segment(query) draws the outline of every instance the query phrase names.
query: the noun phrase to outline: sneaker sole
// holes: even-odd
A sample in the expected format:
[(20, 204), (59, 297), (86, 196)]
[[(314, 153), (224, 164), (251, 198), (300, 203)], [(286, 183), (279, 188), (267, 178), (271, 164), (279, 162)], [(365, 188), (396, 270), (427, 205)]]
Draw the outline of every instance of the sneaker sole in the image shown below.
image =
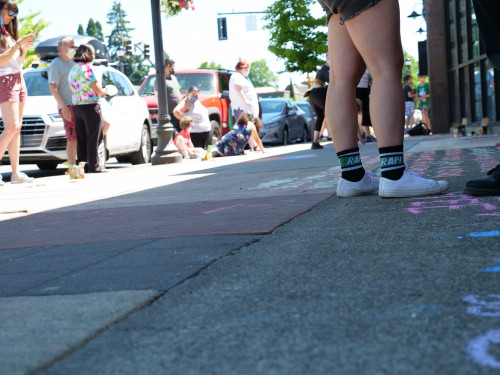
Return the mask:
[(17, 184), (30, 183), (34, 182), (34, 180), (30, 180), (32, 181), (11, 181), (11, 184)]
[(368, 195), (373, 195), (378, 193), (378, 187), (371, 191), (367, 191), (345, 190), (341, 190), (336, 192), (336, 195), (339, 197), (350, 197)]
[(500, 196), (500, 189), (496, 188), (497, 189), (489, 189), (481, 188), (483, 189), (477, 188), (464, 188), (462, 192), (465, 194), (477, 196)]
[(432, 191), (427, 190), (412, 190), (408, 191), (408, 190), (404, 191), (398, 190), (379, 190), (379, 196), (382, 198), (402, 198), (411, 197), (426, 196), (439, 195), (449, 189), (449, 184), (441, 189), (437, 189)]

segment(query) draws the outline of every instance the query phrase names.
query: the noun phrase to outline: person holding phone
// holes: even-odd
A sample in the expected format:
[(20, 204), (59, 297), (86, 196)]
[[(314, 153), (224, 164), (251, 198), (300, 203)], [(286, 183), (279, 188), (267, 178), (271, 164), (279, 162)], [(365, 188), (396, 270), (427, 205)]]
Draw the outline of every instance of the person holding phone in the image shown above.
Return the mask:
[[(24, 106), (26, 101), (27, 91), (22, 72), (22, 65), (27, 51), (31, 46), (36, 35), (36, 31), (19, 38), (17, 21), (18, 9), (17, 4), (11, 0), (0, 0), (0, 109), (4, 124), (4, 129), (0, 136), (0, 161), (8, 148), (10, 162), (12, 170), (11, 184), (29, 183), (34, 180), (18, 170), (19, 166), (20, 138)], [(0, 186), (5, 184), (0, 174)]]

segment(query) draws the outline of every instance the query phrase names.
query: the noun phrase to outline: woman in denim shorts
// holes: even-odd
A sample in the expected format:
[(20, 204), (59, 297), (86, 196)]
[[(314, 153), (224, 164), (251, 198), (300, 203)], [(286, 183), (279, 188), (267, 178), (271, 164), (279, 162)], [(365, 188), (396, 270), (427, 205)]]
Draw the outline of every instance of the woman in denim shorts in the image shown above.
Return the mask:
[[(17, 27), (17, 17), (18, 9), (16, 4), (11, 0), (0, 0), (0, 48), (1, 52), (0, 57), (0, 108), (2, 116), (4, 128), (0, 136), (0, 161), (8, 147), (10, 163), (12, 170), (11, 183), (21, 183), (32, 182), (33, 179), (18, 171), (19, 163), (20, 141), (20, 134), (22, 125), (23, 111), (27, 93), (22, 73), (22, 65), (27, 51), (30, 47), (35, 36), (36, 32), (24, 36), (19, 38)], [(0, 174), (0, 186), (4, 184)]]
[[(425, 179), (414, 173), (410, 173), (404, 161), (403, 148), (404, 126), (404, 97), (401, 82), (401, 75), (403, 63), (403, 54), (400, 35), (400, 25), (399, 4), (397, 0), (318, 0), (327, 14), (328, 24), (328, 47), (331, 61), (330, 80), (325, 111), (327, 122), (340, 163), (342, 175), (337, 186), (337, 195), (343, 197), (377, 193), (383, 198), (394, 197), (404, 197), (440, 194), (448, 188), (448, 182)], [(376, 178), (373, 173), (364, 170), (359, 153), (358, 139), (364, 143), (358, 132), (356, 104), (356, 88), (367, 67), (370, 72), (373, 80), (370, 98), (370, 113), (379, 148), (381, 167), (381, 179)]]

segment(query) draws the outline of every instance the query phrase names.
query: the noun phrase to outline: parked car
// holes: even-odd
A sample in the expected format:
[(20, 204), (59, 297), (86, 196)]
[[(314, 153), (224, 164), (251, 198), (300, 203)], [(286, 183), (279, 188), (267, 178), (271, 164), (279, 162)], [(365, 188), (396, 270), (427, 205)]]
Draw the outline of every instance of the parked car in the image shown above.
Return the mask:
[(276, 143), (286, 145), (293, 141), (299, 140), (306, 141), (310, 132), (305, 112), (298, 107), (295, 103), (288, 99), (280, 98), (275, 98), (271, 99), (260, 99), (262, 110), (262, 120), (264, 125), (260, 132), (260, 137), (264, 143)]
[[(228, 132), (230, 124), (230, 120), (229, 80), (232, 72), (223, 70), (201, 69), (195, 70), (184, 70), (176, 71), (175, 74), (181, 88), (181, 94), (185, 95), (191, 86), (197, 86), (200, 91), (199, 97), (202, 104), (207, 108), (212, 127), (209, 138), (213, 143), (221, 138), (224, 134)], [(146, 102), (150, 113), (153, 126), (153, 137), (156, 137), (155, 130), (157, 125), (158, 109), (157, 99), (154, 93), (156, 74), (150, 74), (143, 82), (139, 90), (139, 94)], [(169, 108), (169, 112), (174, 110)]]
[(295, 102), (295, 103), (300, 109), (304, 111), (306, 116), (308, 127), (308, 137), (309, 138), (304, 141), (312, 140), (312, 132), (315, 127), (315, 125), (317, 117), (316, 113), (312, 110), (309, 102)]
[[(100, 147), (100, 158), (102, 165), (108, 157), (116, 156), (122, 161), (129, 161), (134, 164), (138, 164), (150, 162), (152, 149), (151, 133), (152, 129), (146, 104), (139, 96), (126, 76), (113, 68), (105, 66), (94, 66), (94, 71), (97, 79), (103, 86), (113, 85), (118, 89), (118, 94), (103, 104), (103, 111), (111, 125)], [(24, 111), (21, 133), (20, 164), (35, 164), (41, 169), (55, 169), (58, 165), (67, 159), (65, 150), (67, 142), (62, 118), (58, 113), (56, 101), (50, 93), (48, 81), (48, 68), (33, 69), (29, 68), (23, 73), (28, 92), (28, 96)], [(0, 134), (4, 128), (3, 120), (0, 116)], [(8, 161), (8, 153), (3, 160)]]

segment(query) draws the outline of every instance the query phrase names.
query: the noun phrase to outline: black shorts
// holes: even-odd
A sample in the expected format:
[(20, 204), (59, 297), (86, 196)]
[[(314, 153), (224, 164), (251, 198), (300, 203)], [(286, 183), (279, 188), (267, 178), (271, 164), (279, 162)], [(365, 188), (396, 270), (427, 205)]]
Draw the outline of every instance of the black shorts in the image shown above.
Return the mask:
[(380, 0), (318, 0), (319, 4), (323, 7), (327, 15), (327, 20), (329, 20), (332, 14), (340, 14), (341, 25), (347, 20), (351, 19), (365, 10), (376, 4)]

